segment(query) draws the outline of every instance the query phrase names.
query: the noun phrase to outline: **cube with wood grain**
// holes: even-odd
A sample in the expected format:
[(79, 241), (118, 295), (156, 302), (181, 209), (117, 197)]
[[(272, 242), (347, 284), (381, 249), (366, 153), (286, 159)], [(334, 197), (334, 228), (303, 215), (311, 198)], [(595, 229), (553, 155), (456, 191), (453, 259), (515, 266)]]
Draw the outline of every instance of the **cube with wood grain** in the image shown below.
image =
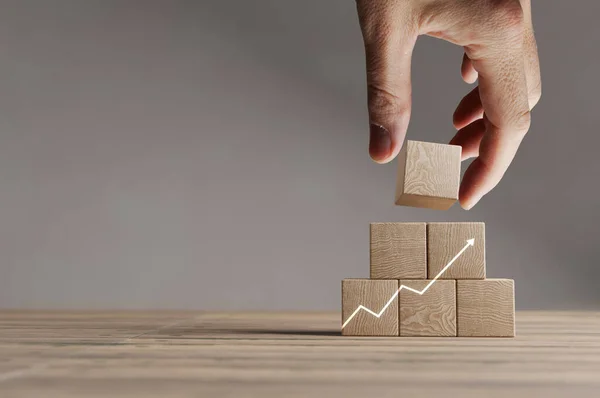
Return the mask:
[(457, 280), (457, 331), (459, 337), (515, 337), (515, 316), (514, 281), (510, 279), (487, 279), (485, 280)]
[(353, 336), (398, 336), (399, 332), (398, 321), (398, 305), (397, 292), (399, 285), (399, 280), (343, 279), (342, 284), (342, 335)]
[(427, 279), (427, 272), (426, 223), (405, 223), (389, 222), (387, 223), (371, 223), (370, 228), (370, 279)]
[(486, 275), (485, 234), (485, 224), (481, 222), (439, 222), (427, 224), (427, 256), (428, 278), (435, 278), (453, 258), (465, 245), (469, 239), (474, 239), (473, 246), (463, 252), (438, 278), (443, 279), (484, 279)]
[[(456, 280), (400, 280), (401, 288), (399, 295), (399, 335), (409, 337), (445, 337), (456, 336)], [(408, 287), (423, 293), (421, 294), (403, 287)]]
[(462, 148), (460, 146), (407, 140), (403, 146), (398, 156), (398, 170), (396, 187), (395, 204), (398, 205), (445, 210), (449, 209), (458, 199), (460, 179), (461, 157)]

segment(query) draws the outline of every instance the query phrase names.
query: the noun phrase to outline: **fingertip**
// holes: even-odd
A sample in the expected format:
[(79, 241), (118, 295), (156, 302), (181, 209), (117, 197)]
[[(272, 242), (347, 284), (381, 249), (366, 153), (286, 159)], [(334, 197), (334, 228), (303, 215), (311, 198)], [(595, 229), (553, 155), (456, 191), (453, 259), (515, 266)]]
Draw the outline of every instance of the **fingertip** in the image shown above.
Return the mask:
[(468, 84), (473, 84), (477, 81), (478, 77), (478, 74), (475, 72), (462, 76), (464, 82)]
[(470, 123), (473, 117), (464, 107), (461, 102), (457, 107), (454, 112), (452, 118), (452, 122), (455, 129), (459, 130), (465, 127)]
[(382, 164), (386, 164), (392, 161), (397, 155), (399, 151), (399, 149), (395, 148), (393, 144), (392, 143), (392, 148), (388, 151), (373, 151), (370, 149), (369, 153), (371, 158), (375, 163)]
[(475, 203), (468, 201), (460, 201), (460, 205), (463, 209), (467, 211), (473, 208), (473, 206), (477, 203)]
[(469, 124), (469, 120), (464, 117), (463, 115), (459, 114), (458, 115), (456, 111), (455, 112), (453, 116), (453, 126), (456, 130), (460, 130), (467, 126)]
[(463, 79), (466, 83), (471, 84), (475, 83), (478, 77), (478, 72), (474, 69), (473, 64), (470, 58), (469, 58), (465, 52), (461, 67), (461, 75)]
[(380, 125), (371, 123), (370, 128), (370, 135), (369, 152), (371, 157), (375, 162), (380, 163), (386, 163), (391, 154), (392, 146), (392, 138), (390, 132), (384, 127)]
[(370, 154), (371, 160), (378, 164), (386, 164), (390, 162), (390, 160), (391, 160), (389, 155), (383, 156), (375, 156), (372, 154)]
[(488, 185), (490, 181), (486, 181), (486, 171), (484, 166), (482, 163), (480, 158), (476, 158), (467, 169), (464, 174), (459, 191), (459, 200), (462, 208), (466, 210), (470, 210), (477, 204), (490, 188)]
[(453, 123), (456, 129), (461, 129), (476, 120), (481, 118), (484, 111), (480, 96), (479, 87), (476, 87), (463, 97), (457, 106), (453, 114)]
[(389, 129), (388, 129), (381, 125), (375, 123), (371, 123), (370, 128), (370, 136), (369, 153), (372, 160), (379, 164), (385, 164), (391, 162), (399, 153), (402, 147), (405, 135), (405, 129), (402, 125), (394, 126), (392, 134)]
[(461, 156), (462, 161), (479, 156), (479, 148), (485, 132), (485, 124), (483, 119), (479, 119), (459, 130), (450, 142), (450, 145), (457, 145), (462, 147)]
[(460, 130), (467, 126), (472, 120), (471, 119), (475, 116), (472, 116), (466, 113), (465, 108), (459, 105), (453, 114), (452, 121), (453, 125), (456, 130)]
[(463, 182), (462, 180), (459, 191), (459, 202), (462, 209), (469, 211), (475, 204), (473, 202), (466, 192), (467, 191), (467, 187), (465, 186), (469, 183), (463, 178)]
[[(471, 194), (471, 195), (461, 193), (460, 195), (459, 193), (459, 202), (461, 207), (465, 210), (470, 210), (480, 201), (481, 197), (480, 196)], [(461, 191), (463, 190), (463, 186), (461, 184)]]
[(472, 209), (480, 202), (483, 197), (484, 196), (476, 196), (463, 200), (459, 200), (461, 206), (464, 210), (468, 211)]

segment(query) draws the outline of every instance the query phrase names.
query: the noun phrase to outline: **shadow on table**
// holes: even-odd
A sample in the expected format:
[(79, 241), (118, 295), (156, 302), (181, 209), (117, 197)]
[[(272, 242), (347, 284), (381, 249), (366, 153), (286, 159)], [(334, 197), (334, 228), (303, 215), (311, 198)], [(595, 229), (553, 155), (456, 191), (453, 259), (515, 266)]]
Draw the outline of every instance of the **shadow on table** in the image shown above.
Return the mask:
[(341, 332), (338, 330), (312, 330), (276, 329), (250, 329), (246, 330), (236, 330), (233, 332), (238, 334), (261, 335), (266, 334), (292, 336), (294, 335), (301, 336), (340, 336)]
[[(229, 329), (214, 329), (204, 330), (203, 333), (210, 334), (234, 335), (263, 336), (273, 335), (282, 336), (301, 336), (305, 337), (310, 336), (318, 337), (341, 336), (341, 332), (337, 330), (309, 329), (266, 329), (268, 328), (254, 329), (233, 328)], [(196, 334), (199, 330), (195, 330)]]

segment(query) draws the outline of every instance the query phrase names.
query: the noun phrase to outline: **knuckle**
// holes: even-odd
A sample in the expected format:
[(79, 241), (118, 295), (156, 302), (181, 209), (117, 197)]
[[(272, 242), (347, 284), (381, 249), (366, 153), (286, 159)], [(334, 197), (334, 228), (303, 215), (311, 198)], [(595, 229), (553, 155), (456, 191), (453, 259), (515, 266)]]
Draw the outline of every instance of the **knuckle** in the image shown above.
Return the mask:
[(523, 137), (528, 131), (531, 125), (531, 115), (530, 111), (526, 111), (517, 116), (514, 122), (514, 128), (518, 136), (519, 137)]
[(384, 124), (392, 119), (399, 121), (403, 124), (402, 121), (407, 120), (410, 114), (410, 105), (407, 101), (400, 98), (391, 91), (373, 83), (369, 83), (368, 88), (368, 110), (372, 120), (370, 121)]
[(381, 47), (374, 48), (369, 46), (366, 50), (366, 57), (367, 65), (366, 69), (367, 75), (367, 81), (374, 85), (374, 86), (378, 86), (380, 81), (385, 73), (386, 66), (389, 62), (388, 53)]
[(492, 8), (491, 12), (498, 26), (499, 31), (508, 34), (521, 36), (524, 32), (524, 13), (519, 0), (493, 0), (490, 4)]
[(479, 6), (476, 15), (475, 23), (479, 29), (483, 29), (489, 36), (504, 42), (512, 38), (522, 40), (524, 34), (525, 22), (525, 16), (519, 0), (477, 0)]

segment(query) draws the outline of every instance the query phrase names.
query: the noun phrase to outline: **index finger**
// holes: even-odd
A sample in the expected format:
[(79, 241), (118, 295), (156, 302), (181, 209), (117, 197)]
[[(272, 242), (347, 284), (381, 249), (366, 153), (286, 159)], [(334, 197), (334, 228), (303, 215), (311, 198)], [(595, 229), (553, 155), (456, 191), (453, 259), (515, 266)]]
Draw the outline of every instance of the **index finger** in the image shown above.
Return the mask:
[(479, 86), (480, 96), (484, 111), (484, 121), (486, 130), (479, 148), (479, 155), (465, 172), (459, 194), (461, 206), (466, 209), (472, 208), (479, 200), (499, 183), (513, 159), (522, 140), (530, 127), (530, 112), (522, 46), (522, 23), (515, 23), (496, 39), (494, 45), (466, 47), (467, 53), (479, 75)]

